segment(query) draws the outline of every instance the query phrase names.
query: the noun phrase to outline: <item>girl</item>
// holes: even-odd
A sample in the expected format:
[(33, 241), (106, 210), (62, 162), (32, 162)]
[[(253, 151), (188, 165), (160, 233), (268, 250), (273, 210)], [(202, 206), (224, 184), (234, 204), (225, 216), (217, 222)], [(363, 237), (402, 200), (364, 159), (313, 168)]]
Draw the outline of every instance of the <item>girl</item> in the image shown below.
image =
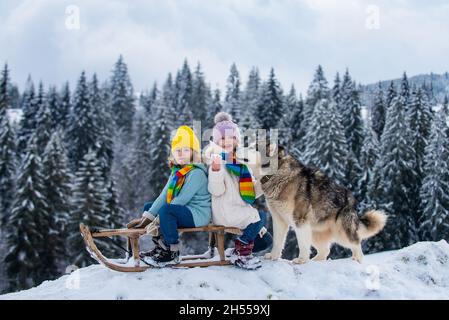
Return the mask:
[(252, 205), (256, 199), (262, 194), (260, 183), (255, 180), (249, 167), (236, 159), (236, 152), (240, 142), (240, 132), (238, 127), (232, 120), (231, 116), (223, 111), (215, 115), (215, 125), (213, 129), (213, 142), (205, 149), (205, 161), (210, 162), (208, 189), (212, 196), (213, 224), (239, 228), (243, 230), (243, 234), (235, 240), (235, 247), (231, 256), (231, 261), (238, 266), (249, 269), (260, 267), (261, 261), (252, 255), (253, 250), (257, 252), (268, 248), (272, 242), (271, 235), (265, 231), (266, 213), (257, 211)]
[(173, 138), (171, 145), (172, 160), (170, 162), (172, 172), (163, 190), (156, 200), (145, 204), (142, 218), (131, 221), (126, 227), (131, 228), (144, 228), (159, 216), (162, 237), (152, 237), (156, 247), (149, 252), (141, 254), (147, 262), (156, 266), (162, 266), (180, 263), (180, 249), (178, 228), (199, 227), (208, 225), (211, 219), (211, 197), (208, 191), (207, 172), (205, 165), (198, 163), (200, 158), (200, 144), (192, 129), (187, 126), (180, 126)]

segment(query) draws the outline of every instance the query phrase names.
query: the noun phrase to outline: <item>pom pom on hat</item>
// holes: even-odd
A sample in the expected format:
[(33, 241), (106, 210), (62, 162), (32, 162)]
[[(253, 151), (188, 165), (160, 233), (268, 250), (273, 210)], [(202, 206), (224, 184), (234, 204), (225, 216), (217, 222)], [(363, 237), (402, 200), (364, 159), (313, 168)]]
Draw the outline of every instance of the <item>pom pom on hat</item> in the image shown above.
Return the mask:
[(214, 118), (214, 123), (216, 124), (223, 121), (232, 121), (232, 116), (226, 112), (220, 112), (216, 114)]
[(232, 120), (232, 116), (225, 112), (219, 112), (214, 118), (215, 125), (213, 129), (213, 140), (217, 145), (221, 139), (226, 136), (231, 136), (235, 138), (240, 144), (240, 131), (237, 125)]

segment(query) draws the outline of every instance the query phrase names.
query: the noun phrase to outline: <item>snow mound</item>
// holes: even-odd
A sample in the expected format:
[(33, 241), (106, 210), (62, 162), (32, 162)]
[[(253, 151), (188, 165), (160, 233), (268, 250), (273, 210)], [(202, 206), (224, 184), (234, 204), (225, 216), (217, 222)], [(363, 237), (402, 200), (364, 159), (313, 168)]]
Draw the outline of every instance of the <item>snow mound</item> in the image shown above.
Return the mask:
[(320, 262), (312, 262), (302, 265), (295, 265), (285, 260), (275, 261), (264, 261), (262, 268), (256, 271), (245, 271), (232, 266), (186, 269), (154, 269), (141, 273), (120, 273), (109, 270), (99, 265), (94, 265), (81, 269), (53, 281), (48, 281), (35, 288), (21, 292), (3, 295), (0, 299), (189, 299), (367, 299), (449, 299), (449, 244), (444, 240), (437, 242), (421, 242), (400, 250), (380, 253), (366, 256), (363, 265), (349, 259), (331, 260)]

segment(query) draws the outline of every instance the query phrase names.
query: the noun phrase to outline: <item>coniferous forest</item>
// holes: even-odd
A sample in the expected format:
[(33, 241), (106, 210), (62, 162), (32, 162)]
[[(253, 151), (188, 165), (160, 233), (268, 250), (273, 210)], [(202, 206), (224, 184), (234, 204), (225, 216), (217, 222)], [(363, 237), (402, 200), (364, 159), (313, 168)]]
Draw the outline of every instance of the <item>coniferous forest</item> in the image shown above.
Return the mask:
[[(319, 167), (329, 176), (352, 191), (359, 203), (359, 209), (376, 208), (386, 210), (390, 220), (383, 232), (364, 243), (364, 252), (370, 253), (401, 248), (420, 241), (449, 240), (449, 107), (446, 92), (435, 91), (435, 82), (414, 82), (404, 73), (399, 80), (383, 82), (368, 87), (357, 83), (348, 70), (332, 75), (332, 82), (321, 66), (317, 67), (307, 91), (301, 95), (294, 86), (283, 87), (274, 70), (262, 75), (255, 66), (244, 79), (235, 63), (230, 66), (225, 89), (211, 86), (200, 63), (192, 65), (186, 60), (175, 73), (169, 73), (164, 82), (150, 85), (147, 91), (136, 93), (124, 57), (120, 56), (113, 66), (111, 78), (100, 79), (90, 70), (81, 71), (75, 86), (65, 83), (53, 84), (37, 82), (30, 75), (25, 87), (19, 87), (11, 77), (11, 66), (4, 64), (0, 77), (0, 218), (1, 225), (0, 277), (4, 292), (29, 288), (64, 274), (68, 266), (84, 267), (94, 262), (85, 249), (79, 230), (79, 223), (110, 228), (122, 227), (127, 221), (140, 215), (144, 201), (155, 199), (167, 181), (170, 132), (180, 125), (200, 121), (203, 128), (212, 128), (214, 115), (223, 110), (231, 114), (242, 130), (250, 128), (279, 129), (280, 144), (306, 164)], [(207, 235), (194, 235), (186, 244), (184, 250), (198, 252), (207, 248)], [(295, 234), (290, 232), (284, 258), (293, 258), (297, 253)], [(103, 242), (100, 247), (106, 254), (118, 256), (124, 254), (109, 242)], [(349, 253), (339, 247), (333, 247), (331, 258), (345, 257)], [(263, 198), (257, 206), (265, 207)]]

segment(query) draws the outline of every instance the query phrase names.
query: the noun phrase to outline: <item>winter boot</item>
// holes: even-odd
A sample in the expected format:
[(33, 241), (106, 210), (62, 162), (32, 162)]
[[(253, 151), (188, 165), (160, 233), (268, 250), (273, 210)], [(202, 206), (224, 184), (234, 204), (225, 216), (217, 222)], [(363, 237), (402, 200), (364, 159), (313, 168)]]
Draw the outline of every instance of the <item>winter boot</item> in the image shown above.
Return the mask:
[(156, 237), (152, 237), (152, 241), (154, 245), (154, 248), (149, 251), (140, 253), (140, 257), (143, 258), (147, 257), (151, 258), (155, 255), (159, 254), (160, 252), (164, 250), (163, 246), (164, 246), (161, 235)]
[(237, 238), (235, 241), (235, 247), (230, 257), (230, 261), (235, 265), (241, 268), (249, 270), (253, 270), (257, 269), (261, 267), (261, 260), (257, 257), (253, 256), (252, 251), (254, 247), (254, 240), (248, 243), (244, 243), (244, 242)]
[(145, 259), (145, 261), (152, 265), (156, 267), (162, 267), (179, 264), (181, 259), (180, 258), (179, 244), (167, 246), (161, 240), (160, 242), (161, 246), (161, 250), (159, 251), (149, 258)]

